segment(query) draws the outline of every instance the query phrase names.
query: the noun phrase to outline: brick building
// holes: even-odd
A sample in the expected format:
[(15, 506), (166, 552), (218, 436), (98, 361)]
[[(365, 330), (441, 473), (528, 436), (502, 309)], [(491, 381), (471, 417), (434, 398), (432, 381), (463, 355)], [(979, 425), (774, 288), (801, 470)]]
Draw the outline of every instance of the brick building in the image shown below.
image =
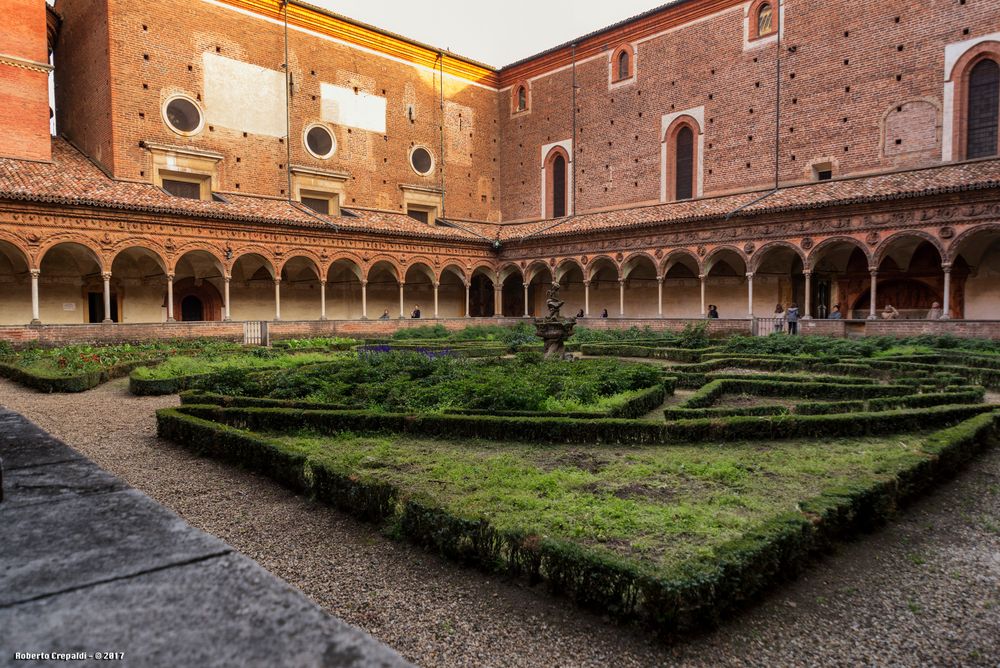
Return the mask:
[[(407, 316), (419, 304), (424, 317), (515, 316), (540, 312), (549, 283), (560, 282), (569, 311), (652, 320), (701, 317), (715, 303), (724, 319), (771, 315), (780, 301), (821, 319), (837, 304), (847, 318), (866, 319), (891, 304), (907, 319), (925, 319), (935, 301), (952, 320), (1000, 320), (1000, 0), (934, 0), (925, 3), (792, 0), (679, 0), (498, 70), (293, 0), (56, 0), (9, 0), (8, 29), (0, 39), (0, 325), (246, 320), (335, 321)], [(54, 65), (56, 138), (49, 135), (48, 76)]]

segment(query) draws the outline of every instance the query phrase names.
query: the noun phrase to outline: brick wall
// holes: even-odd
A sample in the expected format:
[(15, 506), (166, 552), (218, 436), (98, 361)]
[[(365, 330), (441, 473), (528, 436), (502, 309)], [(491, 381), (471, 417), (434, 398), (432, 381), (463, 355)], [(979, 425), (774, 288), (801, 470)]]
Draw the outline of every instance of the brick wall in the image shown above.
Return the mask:
[[(30, 69), (10, 63), (0, 63), (0, 156), (32, 160), (50, 160), (51, 156), (47, 73)], [(4, 28), (0, 32), (0, 54), (38, 63), (48, 63), (47, 31), (45, 3), (39, 0), (4, 0)]]
[[(436, 166), (446, 165), (447, 213), (451, 218), (500, 219), (495, 156), (496, 91), (449, 76), (445, 76), (444, 162), (441, 158), (440, 78), (436, 72), (379, 56), (291, 28), (289, 34), (289, 58), (292, 81), (290, 161), (291, 165), (350, 174), (342, 204), (404, 212), (401, 184), (437, 188), (439, 171), (420, 177), (409, 165), (410, 148), (423, 144), (435, 156)], [(75, 8), (65, 16), (69, 35), (60, 41), (66, 50), (64, 73), (56, 72), (60, 84), (60, 118), (66, 117), (65, 131), (89, 152), (104, 148), (110, 122), (106, 116), (91, 126), (76, 120), (93, 106), (92, 95), (73, 84), (78, 75), (93, 85), (104, 77), (105, 60), (97, 50), (106, 16), (100, 5), (110, 5), (114, 159), (106, 164), (118, 178), (152, 181), (152, 161), (140, 141), (221, 153), (219, 191), (285, 197), (287, 188), (285, 139), (207, 123), (198, 135), (186, 138), (171, 131), (162, 120), (161, 106), (171, 94), (187, 94), (205, 107), (206, 99), (220, 91), (206, 91), (203, 55), (209, 53), (280, 73), (284, 59), (284, 26), (222, 6), (187, 0), (75, 0), (61, 3)], [(302, 133), (307, 125), (321, 120), (322, 82), (387, 99), (385, 134), (330, 124), (338, 145), (335, 154), (325, 161), (314, 157), (303, 146)], [(93, 32), (93, 45), (77, 37), (79, 32)], [(251, 99), (260, 91), (248, 90), (236, 98)], [(284, 134), (284, 112), (282, 104), (280, 127)], [(407, 106), (415, 111), (411, 122)]]
[[(940, 129), (945, 45), (1000, 31), (1000, 14), (992, 2), (942, 2), (916, 3), (900, 0), (860, 4), (853, 0), (786, 0), (781, 52), (780, 178), (784, 183), (811, 178), (810, 162), (827, 159), (834, 163), (834, 176), (932, 163), (941, 159)], [(773, 40), (744, 49), (743, 4), (637, 44), (635, 81), (609, 86), (609, 57), (625, 29), (599, 36), (607, 50), (576, 63), (577, 103), (576, 212), (660, 200), (661, 118), (667, 114), (704, 106), (704, 194), (773, 185), (777, 46)], [(539, 217), (541, 146), (572, 137), (572, 70), (559, 59), (559, 68), (531, 79), (530, 113), (509, 114), (509, 88), (503, 92), (500, 157), (505, 220)], [(883, 142), (883, 119), (889, 122)]]

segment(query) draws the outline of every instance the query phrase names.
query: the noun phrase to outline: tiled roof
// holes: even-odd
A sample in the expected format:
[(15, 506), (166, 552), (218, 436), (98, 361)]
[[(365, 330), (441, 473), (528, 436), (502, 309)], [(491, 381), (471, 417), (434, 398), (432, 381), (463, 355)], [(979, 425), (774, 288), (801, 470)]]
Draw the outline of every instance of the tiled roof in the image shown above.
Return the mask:
[(225, 193), (225, 202), (193, 200), (173, 196), (150, 184), (113, 180), (65, 140), (54, 138), (52, 144), (53, 158), (51, 163), (35, 162), (0, 158), (0, 198), (27, 201), (191, 216), (266, 224), (349, 230), (442, 239), (491, 240), (496, 237), (497, 225), (486, 223), (459, 223), (431, 226), (419, 222), (403, 214), (363, 210), (349, 210), (350, 215), (336, 217), (316, 214), (286, 200)]
[(275, 225), (336, 229), (435, 239), (490, 242), (587, 233), (610, 230), (720, 219), (730, 214), (739, 217), (1000, 187), (1000, 159), (984, 160), (870, 176), (820, 182), (788, 187), (768, 195), (763, 191), (586, 214), (561, 219), (502, 224), (456, 220), (430, 227), (403, 214), (361, 209), (345, 209), (350, 215), (334, 217), (317, 214), (287, 200), (225, 193), (226, 202), (192, 200), (175, 197), (149, 184), (112, 180), (65, 140), (53, 139), (53, 163), (34, 162), (0, 158), (0, 199), (7, 199), (181, 215)]
[(762, 198), (768, 191), (763, 191), (595, 213), (588, 213), (557, 220), (546, 220), (502, 225), (501, 241), (584, 233), (625, 228), (723, 218), (733, 212), (734, 218), (786, 211), (820, 208), (1000, 187), (1000, 158), (895, 173), (820, 182), (788, 187)]

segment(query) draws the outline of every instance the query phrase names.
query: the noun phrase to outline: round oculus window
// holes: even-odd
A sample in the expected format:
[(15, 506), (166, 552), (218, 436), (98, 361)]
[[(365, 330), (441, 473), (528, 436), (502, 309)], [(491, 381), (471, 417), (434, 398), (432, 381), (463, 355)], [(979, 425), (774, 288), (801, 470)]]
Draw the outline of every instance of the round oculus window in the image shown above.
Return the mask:
[(419, 174), (426, 175), (432, 171), (433, 167), (433, 159), (429, 151), (423, 147), (417, 147), (410, 153), (410, 160), (412, 168)]
[(307, 128), (305, 135), (305, 144), (308, 151), (316, 157), (322, 159), (329, 158), (336, 151), (336, 142), (334, 136), (328, 128), (320, 125), (314, 125)]
[(197, 105), (191, 100), (185, 97), (175, 97), (167, 102), (164, 109), (164, 114), (167, 124), (175, 131), (181, 134), (193, 134), (200, 130), (202, 123), (202, 114)]

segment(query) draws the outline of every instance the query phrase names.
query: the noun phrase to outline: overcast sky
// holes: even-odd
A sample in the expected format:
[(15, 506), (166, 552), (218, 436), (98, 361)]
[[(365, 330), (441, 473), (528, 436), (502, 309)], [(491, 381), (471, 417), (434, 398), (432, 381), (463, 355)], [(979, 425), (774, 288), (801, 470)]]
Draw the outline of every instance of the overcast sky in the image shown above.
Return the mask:
[(313, 4), (343, 15), (494, 66), (503, 66), (598, 29), (661, 5), (667, 0), (503, 0), (434, 0), (430, 2), (418, 2), (411, 0), (308, 0)]

